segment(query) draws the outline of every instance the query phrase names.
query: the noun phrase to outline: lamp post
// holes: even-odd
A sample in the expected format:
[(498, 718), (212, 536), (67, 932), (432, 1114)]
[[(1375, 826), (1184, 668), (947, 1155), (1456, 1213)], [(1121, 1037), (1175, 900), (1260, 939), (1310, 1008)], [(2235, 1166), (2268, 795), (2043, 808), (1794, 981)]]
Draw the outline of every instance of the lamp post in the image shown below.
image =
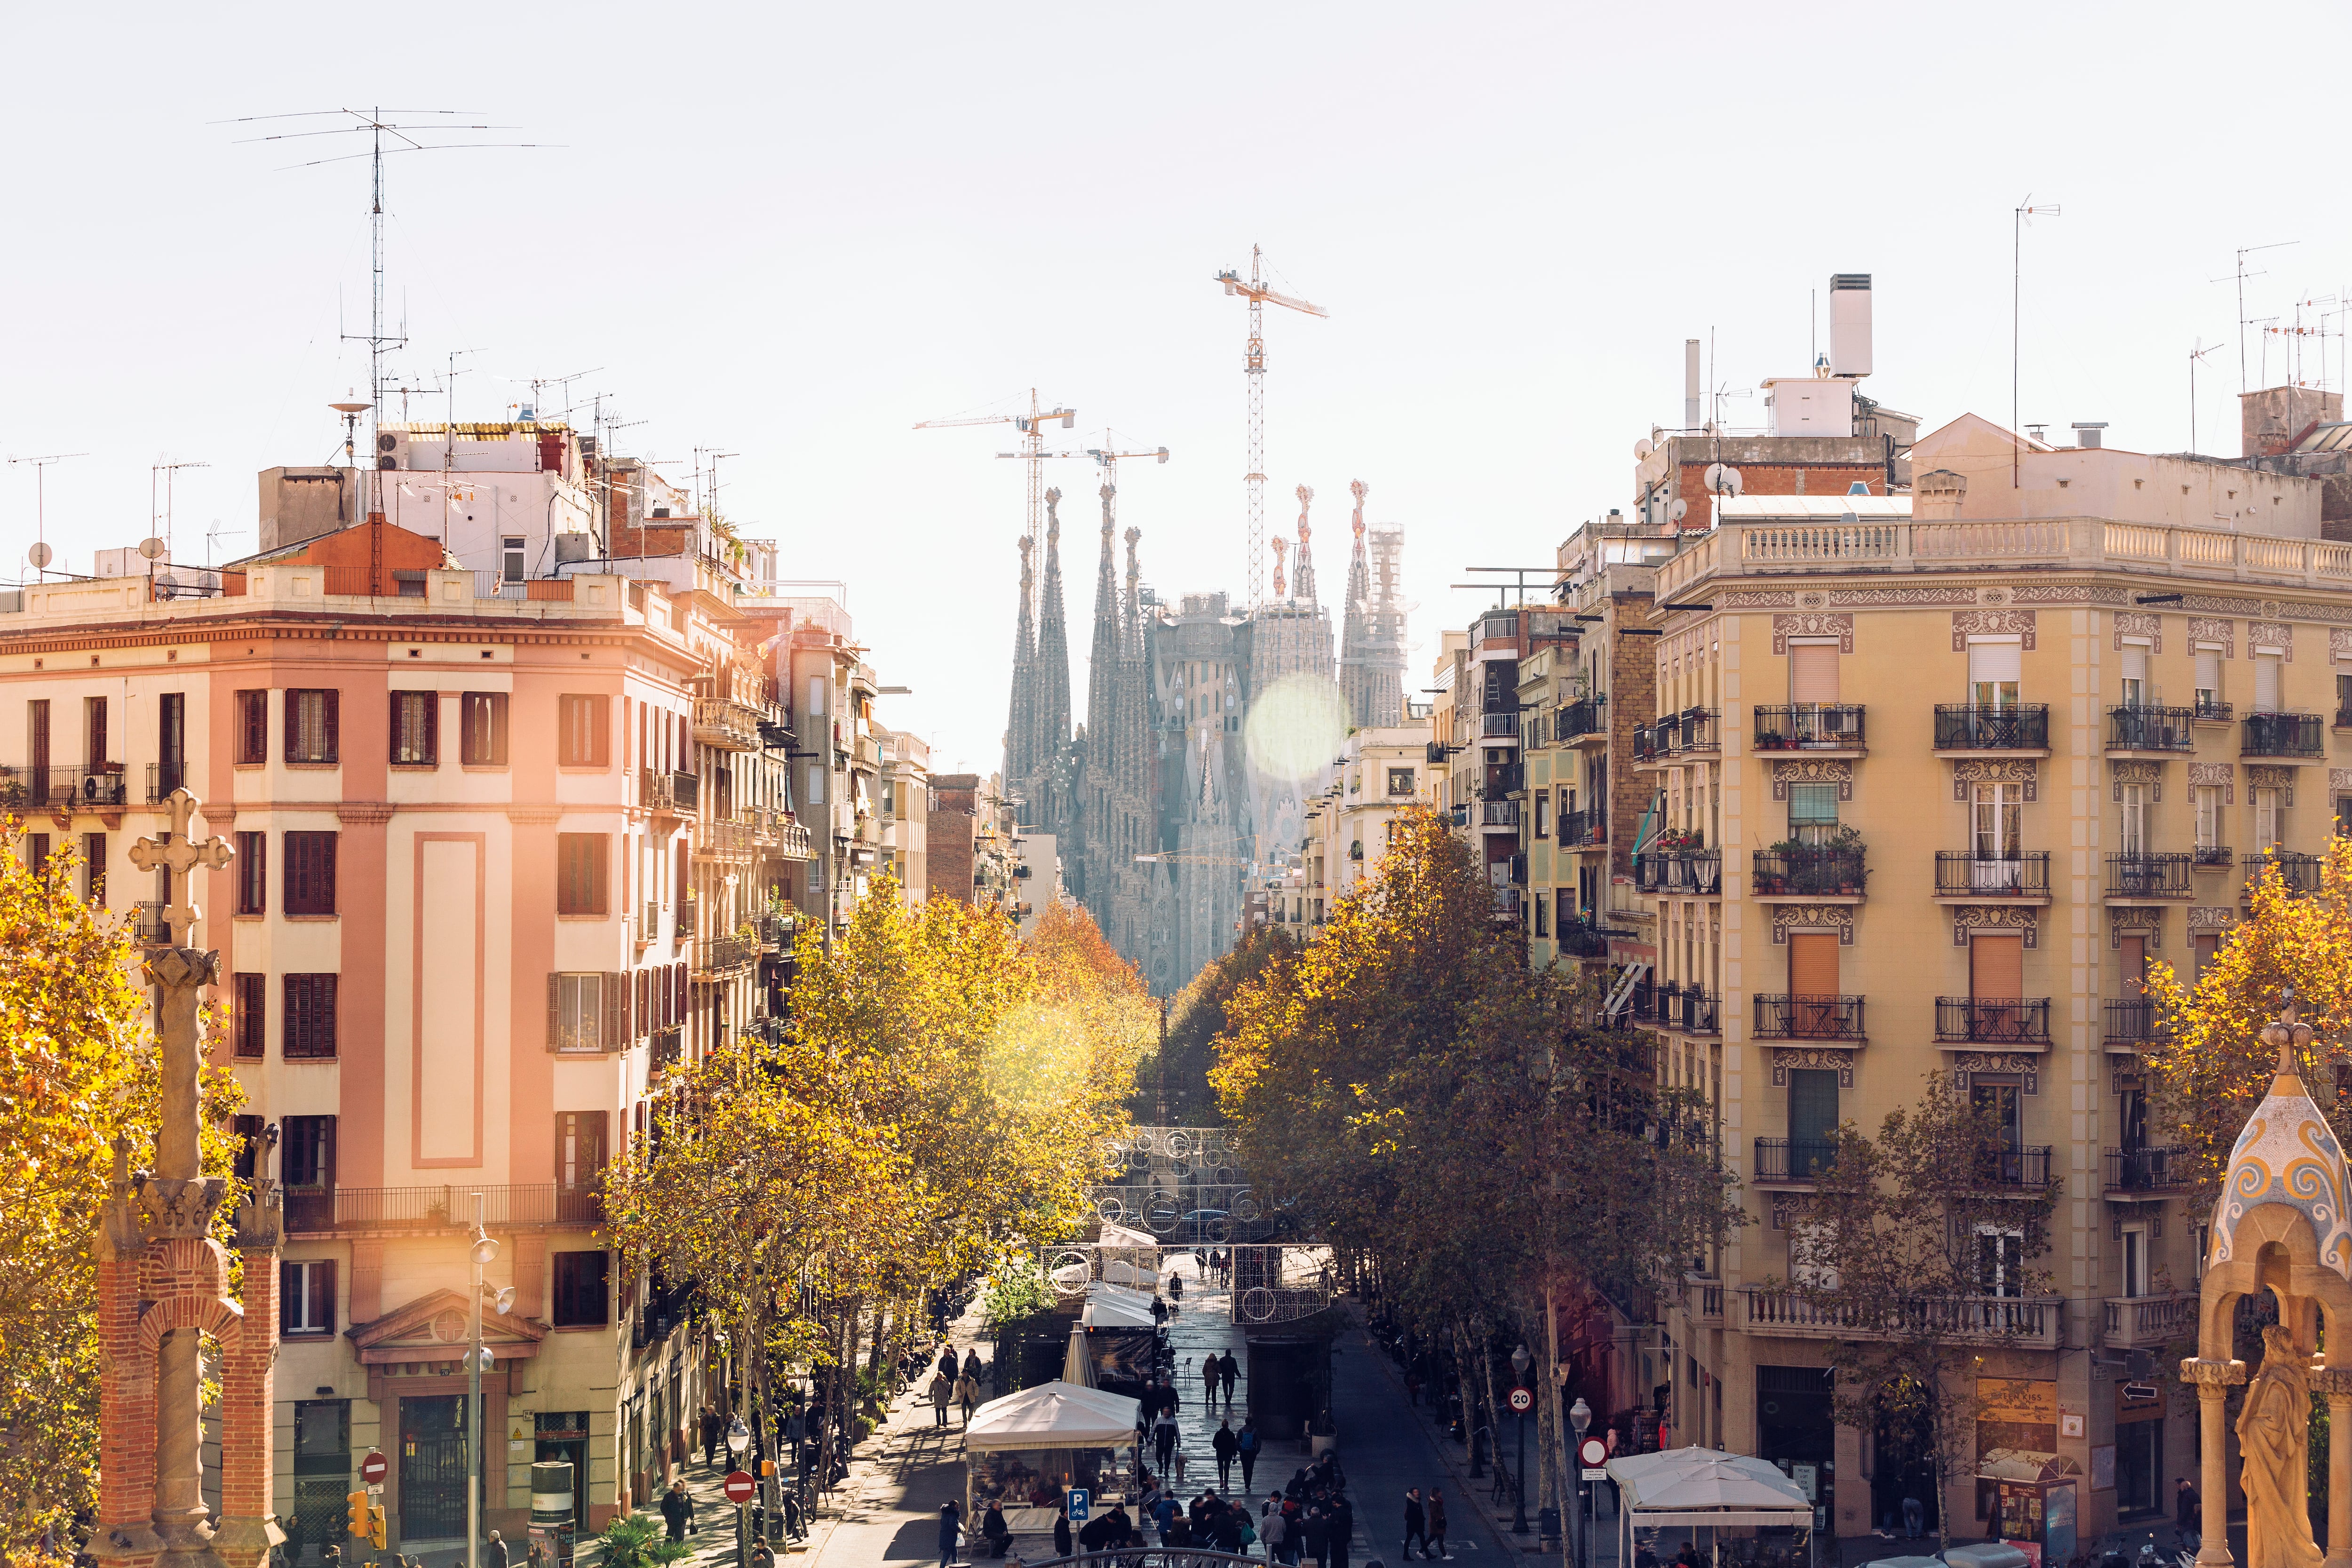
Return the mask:
[(1571, 1554), (1575, 1564), (1580, 1568), (1584, 1557), (1584, 1511), (1585, 1484), (1582, 1479), (1582, 1440), (1591, 1420), (1591, 1410), (1580, 1394), (1568, 1414), (1574, 1438), (1574, 1447), (1578, 1468), (1575, 1500), (1574, 1542)]
[[(733, 1418), (725, 1435), (725, 1442), (736, 1468), (740, 1469), (743, 1456), (751, 1444), (751, 1433), (740, 1412)], [(748, 1521), (748, 1503), (738, 1503), (738, 1568), (748, 1568), (749, 1542)], [(748, 1370), (746, 1373), (746, 1390), (748, 1394)]]
[[(498, 1255), (499, 1244), (485, 1233), (483, 1194), (473, 1195), (476, 1221), (470, 1249), (472, 1283), (469, 1344), (467, 1359), (467, 1568), (479, 1568), (480, 1518), (484, 1468), (481, 1447), (481, 1373), (491, 1358), (483, 1342), (483, 1309), (488, 1293), (483, 1272)], [(493, 1309), (502, 1315), (510, 1309), (515, 1292), (510, 1286), (497, 1291)]]
[[(1516, 1447), (1514, 1487), (1514, 1512), (1512, 1532), (1518, 1535), (1528, 1534), (1528, 1526), (1525, 1508), (1525, 1411), (1515, 1411)], [(1518, 1389), (1524, 1389), (1528, 1370), (1531, 1364), (1531, 1356), (1525, 1344), (1515, 1347), (1510, 1358)]]

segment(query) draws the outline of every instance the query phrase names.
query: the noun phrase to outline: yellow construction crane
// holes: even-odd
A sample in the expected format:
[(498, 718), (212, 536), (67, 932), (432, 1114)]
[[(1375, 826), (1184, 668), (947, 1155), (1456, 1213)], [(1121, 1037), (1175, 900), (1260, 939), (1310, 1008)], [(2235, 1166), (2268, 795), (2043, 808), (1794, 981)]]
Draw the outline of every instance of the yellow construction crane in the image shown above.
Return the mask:
[(1318, 305), (1273, 290), (1261, 280), (1261, 248), (1253, 246), (1251, 275), (1244, 281), (1234, 268), (1214, 275), (1228, 296), (1244, 297), (1249, 302), (1250, 316), (1245, 363), (1248, 389), (1249, 471), (1246, 476), (1248, 504), (1248, 608), (1254, 608), (1262, 597), (1265, 542), (1264, 514), (1263, 382), (1265, 367), (1263, 331), (1264, 304), (1271, 302), (1317, 317), (1328, 318), (1328, 312)]

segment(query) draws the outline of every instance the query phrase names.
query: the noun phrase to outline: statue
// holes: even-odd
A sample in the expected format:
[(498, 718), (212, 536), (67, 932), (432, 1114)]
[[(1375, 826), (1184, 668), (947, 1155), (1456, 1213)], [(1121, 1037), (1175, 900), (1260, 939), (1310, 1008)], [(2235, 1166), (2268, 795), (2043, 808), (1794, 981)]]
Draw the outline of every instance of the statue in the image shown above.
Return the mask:
[(2271, 1323), (2263, 1329), (2263, 1359), (2246, 1393), (2242, 1412), (2236, 1425), (2242, 1459), (2242, 1483), (2247, 1500), (2247, 1568), (2319, 1568), (2322, 1553), (2311, 1536), (2307, 1491), (2307, 1439), (2312, 1401), (2309, 1373), (2286, 1325)]

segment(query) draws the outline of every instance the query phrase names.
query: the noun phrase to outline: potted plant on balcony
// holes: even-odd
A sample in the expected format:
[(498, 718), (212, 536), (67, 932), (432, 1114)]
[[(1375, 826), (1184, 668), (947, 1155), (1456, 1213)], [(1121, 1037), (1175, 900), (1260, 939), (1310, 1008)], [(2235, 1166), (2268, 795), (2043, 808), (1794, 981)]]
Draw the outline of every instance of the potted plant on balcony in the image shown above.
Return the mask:
[(1657, 835), (1654, 842), (1654, 849), (1659, 854), (1686, 854), (1704, 849), (1704, 834), (1696, 829), (1669, 828)]

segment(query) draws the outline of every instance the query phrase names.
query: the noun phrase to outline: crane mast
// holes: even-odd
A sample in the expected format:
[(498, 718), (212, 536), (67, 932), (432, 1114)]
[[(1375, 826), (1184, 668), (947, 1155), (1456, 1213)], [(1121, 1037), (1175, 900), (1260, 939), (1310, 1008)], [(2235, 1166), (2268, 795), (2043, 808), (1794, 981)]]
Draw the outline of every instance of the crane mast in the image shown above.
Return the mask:
[(1265, 468), (1264, 447), (1264, 377), (1265, 367), (1264, 338), (1264, 305), (1268, 300), (1320, 318), (1329, 313), (1319, 306), (1274, 291), (1263, 280), (1262, 248), (1253, 246), (1251, 274), (1245, 283), (1234, 270), (1215, 275), (1228, 295), (1243, 295), (1249, 303), (1249, 331), (1244, 358), (1248, 401), (1247, 548), (1248, 605), (1254, 607), (1264, 596), (1266, 544), (1264, 510)]

